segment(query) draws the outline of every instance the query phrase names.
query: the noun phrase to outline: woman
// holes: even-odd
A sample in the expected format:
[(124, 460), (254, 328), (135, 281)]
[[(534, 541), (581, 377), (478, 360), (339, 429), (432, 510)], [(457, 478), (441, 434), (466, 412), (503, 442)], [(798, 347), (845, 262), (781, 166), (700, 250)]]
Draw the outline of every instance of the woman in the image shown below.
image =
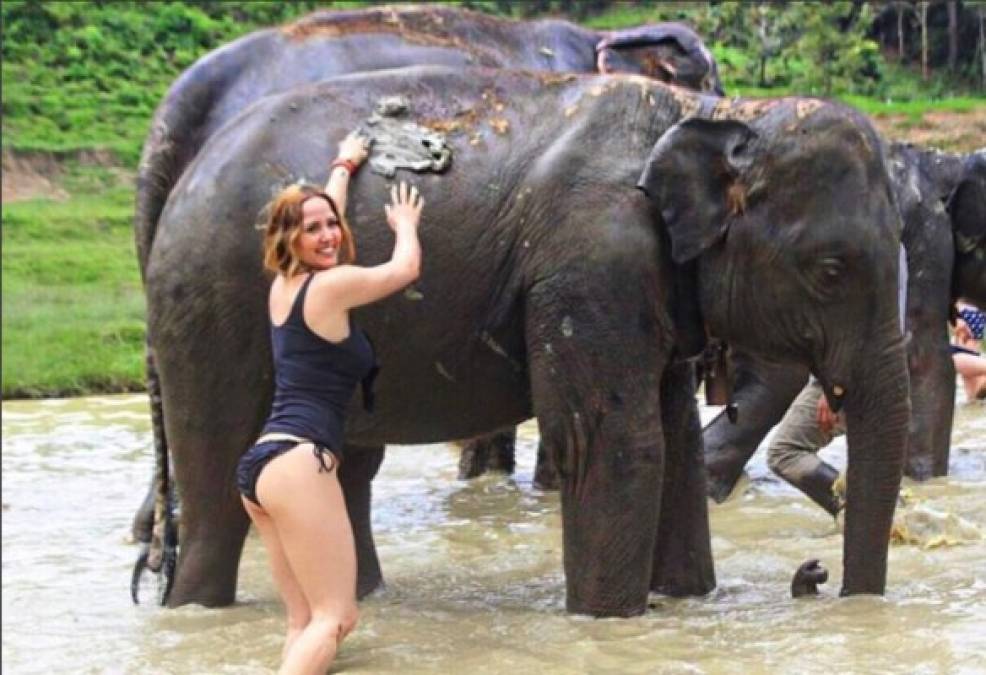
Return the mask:
[(973, 306), (960, 302), (956, 303), (957, 312), (952, 350), (952, 355), (955, 369), (962, 381), (967, 400), (986, 399), (986, 358), (980, 352), (980, 346), (986, 332), (986, 315)]
[(258, 441), (241, 459), (236, 476), (243, 503), (268, 552), (273, 575), (287, 612), (287, 631), (279, 673), (324, 673), (334, 658), (339, 645), (356, 624), (356, 560), (353, 536), (336, 470), (342, 460), (343, 413), (358, 381), (373, 378), (374, 354), (366, 335), (350, 321), (349, 310), (392, 295), (418, 278), (421, 254), (416, 232), (423, 203), (415, 188), (402, 184), (392, 189), (392, 202), (385, 206), (387, 221), (397, 236), (390, 261), (374, 267), (356, 267), (353, 236), (344, 218), (348, 180), (367, 156), (366, 142), (352, 134), (340, 144), (339, 158), (332, 163), (325, 193), (312, 186), (289, 186), (272, 203), (264, 240), (264, 265), (275, 274), (269, 298), (276, 386), (272, 411)]

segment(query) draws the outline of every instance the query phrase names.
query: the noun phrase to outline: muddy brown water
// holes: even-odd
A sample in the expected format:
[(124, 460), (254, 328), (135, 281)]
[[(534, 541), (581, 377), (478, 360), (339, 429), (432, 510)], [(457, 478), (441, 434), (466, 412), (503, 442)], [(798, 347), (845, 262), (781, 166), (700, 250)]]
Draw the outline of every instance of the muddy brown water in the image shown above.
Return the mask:
[[(748, 477), (727, 503), (710, 507), (718, 587), (709, 597), (679, 600), (653, 596), (653, 608), (643, 617), (627, 620), (594, 620), (565, 614), (558, 496), (532, 487), (536, 426), (528, 422), (521, 428), (518, 470), (513, 477), (492, 476), (469, 482), (456, 480), (456, 450), (448, 445), (391, 448), (375, 485), (375, 528), (388, 588), (361, 604), (361, 624), (343, 647), (333, 670), (351, 673), (832, 673), (986, 673), (986, 509), (986, 405), (959, 400), (949, 477), (904, 485), (913, 544), (892, 546), (887, 596), (839, 599), (842, 539), (831, 520), (799, 493), (771, 477), (760, 449), (748, 469)], [(144, 491), (151, 464), (147, 402), (142, 395), (2, 403), (2, 666), (5, 673), (264, 673), (276, 669), (283, 631), (283, 616), (258, 538), (250, 536), (244, 553), (236, 605), (225, 609), (133, 607), (127, 589), (136, 547), (128, 541), (130, 519)], [(808, 557), (819, 557), (832, 573), (819, 598), (792, 600), (788, 589), (794, 569)], [(844, 466), (844, 445), (837, 441), (822, 454)], [(142, 592), (148, 602), (155, 589), (147, 583)]]

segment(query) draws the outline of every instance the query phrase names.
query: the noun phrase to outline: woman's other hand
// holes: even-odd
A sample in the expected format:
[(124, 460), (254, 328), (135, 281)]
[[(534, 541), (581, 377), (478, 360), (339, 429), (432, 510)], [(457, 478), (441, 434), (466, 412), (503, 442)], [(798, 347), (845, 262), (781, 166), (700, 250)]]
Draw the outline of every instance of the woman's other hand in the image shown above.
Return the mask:
[(399, 186), (393, 186), (391, 190), (391, 203), (384, 206), (388, 224), (395, 232), (406, 227), (416, 228), (420, 221), (420, 216), (424, 201), (414, 186), (409, 186), (402, 181)]

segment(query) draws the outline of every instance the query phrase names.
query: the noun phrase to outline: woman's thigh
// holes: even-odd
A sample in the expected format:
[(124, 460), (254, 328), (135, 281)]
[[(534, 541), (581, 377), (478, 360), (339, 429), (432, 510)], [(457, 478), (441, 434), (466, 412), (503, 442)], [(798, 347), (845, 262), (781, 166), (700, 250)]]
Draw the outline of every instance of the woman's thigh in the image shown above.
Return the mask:
[(260, 506), (243, 497), (244, 507), (257, 530), (266, 549), (274, 580), (286, 608), (289, 620), (293, 624), (306, 623), (310, 617), (310, 611), (307, 600), (291, 569), (273, 520)]
[(355, 609), (356, 570), (355, 545), (342, 491), (335, 470), (319, 472), (319, 463), (309, 443), (298, 446), (274, 459), (265, 468), (257, 481), (257, 496), (274, 523), (280, 543), (292, 571), (313, 612), (323, 611), (344, 613)]
[(956, 370), (959, 374), (968, 377), (972, 377), (986, 375), (986, 358), (963, 353), (955, 353), (953, 359)]

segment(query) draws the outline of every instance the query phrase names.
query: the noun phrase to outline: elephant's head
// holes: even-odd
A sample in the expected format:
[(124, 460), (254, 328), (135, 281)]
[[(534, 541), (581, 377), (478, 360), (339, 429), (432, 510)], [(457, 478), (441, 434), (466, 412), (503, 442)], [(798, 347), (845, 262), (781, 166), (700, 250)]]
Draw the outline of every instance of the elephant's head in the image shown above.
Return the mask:
[(981, 307), (986, 307), (986, 148), (968, 156), (964, 164), (962, 177), (948, 200), (947, 207), (953, 226), (956, 249), (956, 255), (953, 276), (953, 293), (968, 300)]
[(688, 26), (678, 23), (659, 23), (610, 33), (596, 45), (597, 67), (601, 73), (628, 73), (639, 74), (671, 84), (675, 84), (697, 91), (724, 94), (714, 58), (697, 34)]
[(887, 544), (901, 474), (909, 412), (908, 383), (898, 309), (899, 220), (878, 138), (867, 120), (850, 108), (808, 100), (786, 100), (739, 112), (751, 122), (690, 118), (667, 130), (654, 147), (638, 186), (655, 202), (671, 242), (673, 260), (677, 265), (694, 264), (698, 273), (699, 305), (710, 332), (750, 351), (807, 364), (821, 382), (833, 408), (847, 413), (849, 460), (843, 593), (882, 593), (885, 585)]

